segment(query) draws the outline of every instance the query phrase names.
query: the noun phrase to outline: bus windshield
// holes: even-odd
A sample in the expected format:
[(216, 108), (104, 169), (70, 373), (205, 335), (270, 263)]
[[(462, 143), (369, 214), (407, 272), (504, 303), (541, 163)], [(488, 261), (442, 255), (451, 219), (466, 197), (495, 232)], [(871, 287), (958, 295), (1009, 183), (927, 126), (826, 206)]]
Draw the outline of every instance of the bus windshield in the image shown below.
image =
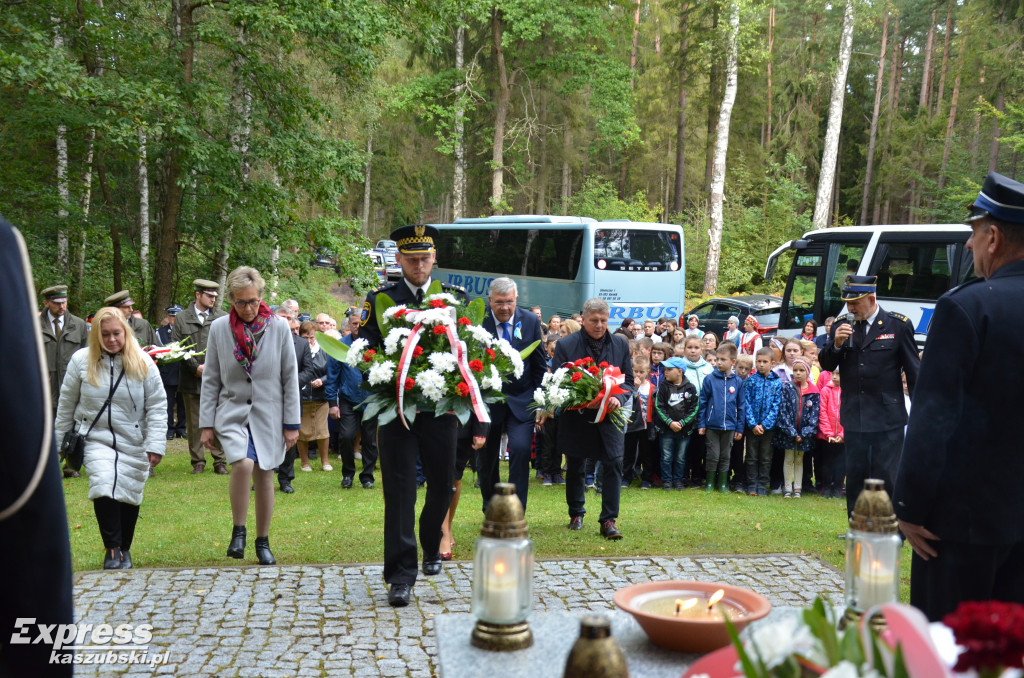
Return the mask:
[(581, 228), (523, 229), (454, 229), (446, 230), (437, 244), (438, 266), (459, 270), (484, 272), (501, 276), (526, 276), (567, 280), (576, 280), (580, 262), (580, 247), (584, 233)]
[(640, 272), (649, 271), (676, 271), (680, 269), (681, 251), (678, 234), (668, 231), (601, 228), (594, 232), (594, 264), (599, 270)]

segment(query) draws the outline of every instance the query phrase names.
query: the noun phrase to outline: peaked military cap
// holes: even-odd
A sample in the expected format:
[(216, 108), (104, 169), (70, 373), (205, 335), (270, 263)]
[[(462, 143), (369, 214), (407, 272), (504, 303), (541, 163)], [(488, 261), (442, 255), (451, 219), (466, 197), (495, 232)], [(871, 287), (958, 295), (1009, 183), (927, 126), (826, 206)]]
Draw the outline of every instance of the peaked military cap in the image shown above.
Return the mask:
[(193, 284), (196, 291), (219, 291), (219, 284), (210, 280), (202, 279), (194, 279)]
[(165, 311), (168, 315), (176, 315), (184, 310), (180, 305), (175, 304), (166, 308)]
[(400, 227), (391, 232), (390, 238), (395, 241), (399, 252), (405, 254), (414, 254), (431, 253), (435, 251), (434, 239), (439, 237), (440, 233), (436, 227), (424, 224), (416, 224)]
[(986, 177), (981, 191), (976, 199), (969, 207), (971, 213), (966, 222), (968, 223), (987, 216), (999, 221), (1017, 224), (1024, 224), (1024, 184), (994, 172), (990, 172)]
[(841, 297), (843, 300), (848, 301), (859, 299), (876, 292), (877, 276), (869, 276), (847, 275), (844, 282)]
[(104, 301), (105, 306), (112, 306), (117, 307), (127, 305), (134, 305), (134, 301), (132, 300), (128, 290), (123, 290), (109, 296)]
[(65, 285), (55, 285), (42, 290), (40, 293), (44, 300), (49, 301), (57, 301), (66, 300), (68, 295), (68, 287)]

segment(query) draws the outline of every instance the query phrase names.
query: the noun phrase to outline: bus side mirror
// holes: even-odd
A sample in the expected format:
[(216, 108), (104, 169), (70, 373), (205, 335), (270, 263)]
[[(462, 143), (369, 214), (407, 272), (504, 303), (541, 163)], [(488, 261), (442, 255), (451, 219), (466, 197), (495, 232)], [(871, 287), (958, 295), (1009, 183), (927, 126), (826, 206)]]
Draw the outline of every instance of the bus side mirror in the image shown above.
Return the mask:
[(792, 242), (791, 249), (799, 251), (806, 250), (809, 244), (806, 239), (799, 239)]

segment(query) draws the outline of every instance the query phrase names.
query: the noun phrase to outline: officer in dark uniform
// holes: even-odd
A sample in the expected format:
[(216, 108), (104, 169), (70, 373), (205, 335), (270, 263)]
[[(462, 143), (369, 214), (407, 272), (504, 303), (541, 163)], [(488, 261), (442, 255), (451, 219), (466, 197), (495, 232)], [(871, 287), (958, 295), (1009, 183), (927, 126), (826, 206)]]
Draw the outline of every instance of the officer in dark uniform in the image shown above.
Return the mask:
[(123, 290), (107, 297), (104, 301), (105, 306), (117, 307), (122, 311), (140, 346), (144, 347), (158, 345), (158, 341), (155, 330), (149, 322), (142, 318), (137, 318), (132, 315), (134, 302), (128, 290)]
[(876, 304), (876, 277), (847, 275), (842, 293), (849, 313), (834, 324), (829, 340), (819, 355), (819, 363), (824, 371), (839, 368), (841, 375), (841, 419), (845, 433), (846, 452), (847, 504), (850, 514), (866, 478), (882, 479), (891, 495), (907, 418), (902, 379), (904, 373), (909, 389), (913, 395), (920, 363), (914, 337), (914, 325), (906, 316), (885, 311)]
[[(180, 367), (180, 362), (163, 365), (158, 365), (168, 402), (168, 417), (167, 440), (171, 440), (177, 437), (186, 438), (186, 415), (183, 395), (178, 390)], [(171, 336), (176, 316), (184, 310), (180, 305), (173, 305), (165, 309), (169, 322), (159, 327), (156, 331), (158, 339), (163, 346), (172, 343)]]
[(909, 602), (936, 622), (966, 600), (1000, 600), (1024, 604), (1024, 493), (1020, 492), (1024, 468), (1024, 449), (1017, 420), (1024, 397), (1024, 318), (1018, 305), (1024, 296), (1024, 184), (991, 172), (971, 208), (969, 249), (973, 250), (976, 279), (947, 292), (938, 300), (931, 324), (902, 456), (895, 482), (894, 505), (900, 528), (913, 548)]
[[(417, 576), (417, 548), (414, 527), (414, 512), (417, 495), (416, 466), (418, 458), (422, 460), (422, 470), (427, 479), (426, 498), (419, 518), (420, 544), (423, 550), (423, 573), (430, 576), (440, 573), (442, 566), (440, 551), (441, 527), (449, 507), (454, 475), (458, 420), (452, 413), (439, 416), (420, 411), (408, 431), (398, 419), (378, 428), (377, 437), (385, 504), (384, 521), (384, 579), (390, 586), (388, 601), (394, 608), (408, 605)], [(359, 336), (378, 349), (384, 345), (375, 310), (376, 297), (382, 292), (397, 304), (415, 305), (423, 301), (431, 281), (431, 272), (436, 259), (434, 240), (440, 233), (433, 226), (418, 224), (397, 228), (390, 236), (398, 246), (397, 261), (403, 272), (402, 280), (383, 286), (368, 294), (361, 313)], [(444, 285), (445, 290), (463, 296), (462, 289)]]

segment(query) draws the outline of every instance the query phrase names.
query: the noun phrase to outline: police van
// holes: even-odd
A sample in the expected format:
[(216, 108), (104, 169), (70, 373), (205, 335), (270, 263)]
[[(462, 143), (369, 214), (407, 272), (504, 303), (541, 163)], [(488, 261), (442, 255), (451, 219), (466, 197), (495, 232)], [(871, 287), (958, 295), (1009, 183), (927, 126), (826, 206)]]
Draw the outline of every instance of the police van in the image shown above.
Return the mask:
[(821, 334), (825, 318), (847, 313), (840, 291), (848, 274), (877, 276), (877, 302), (883, 309), (905, 315), (913, 322), (919, 344), (923, 345), (937, 300), (943, 293), (975, 277), (972, 252), (965, 247), (972, 228), (962, 224), (906, 225), (841, 227), (811, 231), (780, 246), (769, 257), (763, 277), (769, 281), (773, 278), (780, 258), (786, 251), (794, 253), (783, 297), (778, 334), (788, 336), (798, 335), (808, 319), (817, 320)]
[(552, 314), (567, 315), (579, 311), (584, 301), (597, 296), (609, 302), (611, 326), (618, 326), (626, 317), (639, 321), (664, 317), (676, 318), (683, 312), (685, 293), (685, 258), (682, 229), (678, 225), (617, 220), (598, 221), (584, 217), (541, 215), (515, 215), (460, 219), (450, 224), (432, 224), (442, 232), (437, 245), (437, 263), (433, 276), (436, 280), (463, 287), (470, 298), (487, 297), (491, 280), (505, 276), (517, 282), (520, 308), (539, 304), (546, 318)]

